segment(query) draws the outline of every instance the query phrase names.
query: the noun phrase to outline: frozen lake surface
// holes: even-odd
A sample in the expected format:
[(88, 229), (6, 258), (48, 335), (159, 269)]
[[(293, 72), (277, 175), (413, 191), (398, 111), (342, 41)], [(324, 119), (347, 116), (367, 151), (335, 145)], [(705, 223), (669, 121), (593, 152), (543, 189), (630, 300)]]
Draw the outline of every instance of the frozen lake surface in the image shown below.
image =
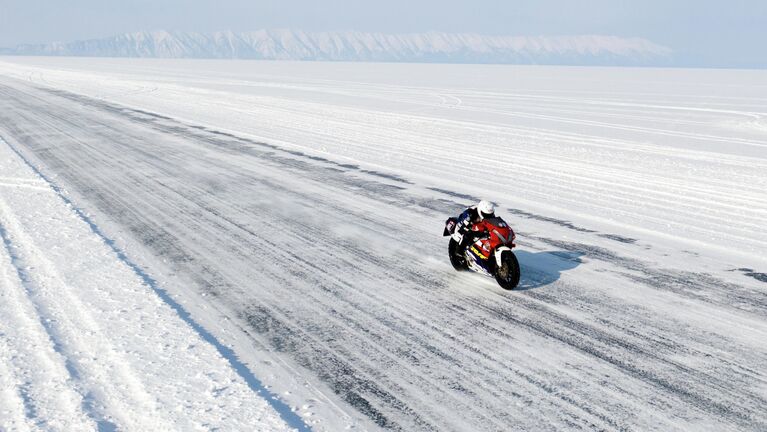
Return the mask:
[[(28, 332), (51, 346), (24, 352), (53, 352), (43, 365), (70, 394), (70, 402), (53, 402), (42, 375), (30, 378), (22, 364), (0, 371), (7, 384), (0, 394), (7, 428), (36, 428), (90, 421), (132, 431), (147, 422), (185, 430), (174, 404), (209, 428), (238, 429), (250, 419), (266, 428), (434, 430), (561, 430), (565, 429), (760, 430), (766, 427), (767, 378), (763, 369), (767, 356), (767, 233), (767, 75), (765, 71), (108, 59), (0, 57), (0, 224), (5, 241), (3, 297), (31, 304), (44, 325)], [(123, 322), (177, 340), (192, 337), (199, 353), (175, 345), (169, 358), (218, 359), (198, 388), (214, 388), (231, 375), (232, 391), (192, 398), (192, 392), (150, 387), (141, 402), (100, 376), (115, 366), (137, 383), (162, 379), (162, 368), (145, 368), (128, 354), (100, 356), (104, 349), (152, 353), (152, 341), (108, 330), (125, 301), (104, 297), (70, 304), (44, 295), (53, 274), (66, 281), (71, 298), (91, 298), (89, 291), (129, 283), (136, 315), (157, 316), (151, 325)], [(492, 200), (518, 234), (521, 288), (508, 293), (480, 276), (454, 273), (448, 261), (441, 223), (481, 197)], [(0, 354), (11, 360), (25, 334), (21, 315), (2, 312), (0, 324), (19, 334), (0, 331)], [(77, 226), (89, 228), (92, 237), (63, 258), (55, 251), (70, 247)], [(166, 363), (168, 383), (184, 383), (183, 368)], [(255, 407), (255, 414), (236, 414), (242, 404)], [(91, 342), (75, 335), (91, 328)], [(4, 302), (0, 308), (17, 311), (16, 303)], [(88, 309), (93, 319), (73, 319)]]

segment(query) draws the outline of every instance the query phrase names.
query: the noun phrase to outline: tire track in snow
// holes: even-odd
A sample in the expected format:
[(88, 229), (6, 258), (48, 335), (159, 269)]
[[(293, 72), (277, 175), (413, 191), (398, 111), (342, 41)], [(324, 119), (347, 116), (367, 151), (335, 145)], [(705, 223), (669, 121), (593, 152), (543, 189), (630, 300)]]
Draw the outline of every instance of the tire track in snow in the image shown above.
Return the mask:
[[(729, 383), (714, 376), (705, 374), (665, 358), (645, 349), (593, 327), (573, 320), (538, 306), (527, 304), (526, 308), (539, 312), (545, 312), (545, 320), (534, 320), (520, 319), (518, 309), (506, 309), (495, 306), (484, 306), (491, 312), (502, 316), (504, 320), (519, 326), (528, 328), (585, 352), (591, 356), (610, 363), (626, 373), (635, 376), (653, 386), (662, 388), (676, 397), (686, 400), (700, 410), (709, 412), (746, 426), (760, 420), (751, 413), (767, 403), (767, 399), (762, 395), (740, 391), (730, 397), (740, 399), (738, 404), (723, 403), (713, 397), (704, 396), (695, 386), (715, 387), (719, 397), (726, 392), (730, 392)], [(652, 364), (656, 371), (645, 369), (641, 363)]]
[[(0, 199), (0, 221), (5, 225), (3, 239), (16, 264), (18, 271), (44, 327), (52, 342), (54, 350), (62, 356), (70, 380), (76, 383), (82, 396), (83, 409), (96, 423), (99, 429), (115, 429), (116, 425), (108, 416), (113, 415), (118, 416), (118, 422), (130, 428), (145, 428), (154, 426), (171, 427), (157, 411), (151, 397), (131, 370), (127, 366), (127, 362), (117, 354), (117, 350), (109, 343), (109, 339), (96, 322), (86, 305), (74, 294), (72, 289), (27, 236), (19, 223), (12, 215), (6, 203)], [(146, 413), (152, 413), (152, 423), (142, 424), (140, 419), (133, 419), (123, 416), (137, 410)], [(95, 351), (99, 356), (107, 358), (104, 362), (78, 355)], [(33, 273), (24, 268), (35, 269)]]
[[(28, 346), (14, 348), (20, 351), (20, 359), (10, 358), (8, 363), (16, 369), (18, 396), (22, 404), (27, 427), (35, 425), (55, 430), (61, 427), (90, 429), (97, 425), (109, 427), (111, 423), (89, 408), (86, 402), (86, 396), (81, 389), (74, 389), (66, 383), (70, 381), (79, 382), (78, 375), (73, 367), (71, 359), (62, 350), (59, 336), (54, 327), (49, 315), (40, 310), (40, 305), (30, 301), (35, 290), (33, 279), (27, 271), (9, 232), (5, 227), (6, 222), (4, 215), (2, 197), (0, 197), (0, 237), (8, 263), (16, 274), (15, 282), (3, 271), (5, 289), (23, 290), (23, 293), (13, 292), (2, 296), (13, 302), (8, 304), (11, 314), (17, 315), (15, 324), (22, 328), (37, 328), (32, 334), (34, 339), (25, 341)], [(55, 412), (50, 412), (45, 401), (48, 397), (45, 392), (51, 387), (57, 389)], [(34, 375), (55, 374), (45, 378), (47, 388), (41, 388), (39, 376), (33, 381), (29, 381)], [(24, 352), (31, 347), (33, 352)], [(17, 314), (22, 311), (21, 317)]]
[[(262, 384), (240, 360), (232, 350), (220, 342), (207, 330), (195, 321), (182, 305), (176, 301), (163, 289), (142, 269), (128, 258), (115, 242), (106, 236), (87, 214), (77, 207), (63, 194), (62, 190), (29, 162), (16, 148), (8, 144), (15, 154), (25, 162), (40, 178), (44, 180), (63, 201), (74, 210), (78, 217), (87, 224), (91, 231), (103, 240), (124, 264), (128, 266), (165, 303), (205, 341), (214, 347), (251, 389), (255, 393), (260, 395), (268, 402), (290, 427), (300, 431), (310, 430), (306, 423)], [(122, 409), (110, 409), (114, 413), (131, 412), (142, 407), (144, 412), (155, 412), (151, 424), (143, 425), (138, 424), (138, 429), (164, 428), (170, 430), (170, 423), (161, 427), (161, 415), (151, 406), (144, 406), (152, 397), (141, 389), (140, 380), (130, 378), (131, 371), (119, 366), (127, 364), (123, 361), (117, 360), (112, 363), (118, 366), (118, 374), (123, 373), (121, 383), (128, 384), (129, 391), (111, 403), (126, 404)], [(79, 309), (84, 322), (91, 321), (84, 326), (96, 328), (92, 320), (88, 320), (88, 310), (79, 301), (70, 295), (68, 304)], [(96, 409), (91, 406), (92, 402), (103, 402), (104, 394), (94, 396), (89, 392), (84, 395), (83, 405), (90, 413)], [(75, 362), (67, 359), (67, 369), (74, 380), (80, 380), (80, 367), (75, 366)], [(99, 428), (114, 429), (115, 425), (105, 420), (98, 420)], [(42, 253), (34, 251), (31, 243), (27, 245), (29, 257), (43, 257)], [(99, 387), (117, 389), (107, 381), (101, 381), (94, 391), (98, 391)], [(64, 352), (64, 348), (58, 341), (63, 338), (56, 336), (55, 341), (56, 351)], [(94, 376), (114, 378), (112, 373), (93, 373)], [(121, 423), (130, 425), (134, 422), (127, 417), (123, 417)], [(87, 349), (68, 348), (69, 352), (87, 352)], [(56, 280), (57, 276), (52, 273), (43, 278)], [(115, 350), (103, 347), (99, 351), (108, 353)], [(48, 332), (52, 335), (57, 334), (58, 329), (51, 328)], [(95, 340), (108, 341), (108, 337), (103, 336)], [(47, 310), (46, 315), (52, 316), (56, 314)], [(17, 235), (24, 237), (23, 231), (17, 231)], [(46, 263), (42, 262), (41, 266), (51, 268)], [(71, 325), (81, 329), (82, 325)], [(143, 395), (143, 401), (136, 396)], [(0, 201), (0, 210), (2, 210), (2, 201)], [(90, 333), (98, 333), (97, 329)], [(60, 281), (60, 286), (66, 286)]]
[(711, 275), (681, 270), (654, 268), (639, 260), (622, 256), (602, 247), (580, 243), (530, 235), (529, 237), (568, 251), (581, 253), (588, 257), (604, 261), (618, 266), (625, 277), (662, 291), (669, 291), (684, 297), (693, 298), (700, 301), (717, 305), (723, 308), (732, 308), (758, 316), (767, 317), (767, 293), (758, 288), (751, 288), (724, 281)]

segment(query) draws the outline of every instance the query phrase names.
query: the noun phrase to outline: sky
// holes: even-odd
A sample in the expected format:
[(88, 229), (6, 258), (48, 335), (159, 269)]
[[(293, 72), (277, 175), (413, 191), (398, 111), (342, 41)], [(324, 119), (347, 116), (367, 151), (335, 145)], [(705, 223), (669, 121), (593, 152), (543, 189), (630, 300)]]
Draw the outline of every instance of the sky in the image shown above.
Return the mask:
[(222, 30), (241, 31), (284, 28), (312, 31), (354, 30), (392, 33), (438, 31), (523, 36), (544, 36), (597, 34), (644, 38), (672, 49), (678, 65), (705, 67), (746, 67), (767, 68), (767, 0), (386, 0), (66, 0), (0, 0), (0, 47), (12, 47), (18, 44), (89, 39), (142, 30), (173, 30), (206, 32)]

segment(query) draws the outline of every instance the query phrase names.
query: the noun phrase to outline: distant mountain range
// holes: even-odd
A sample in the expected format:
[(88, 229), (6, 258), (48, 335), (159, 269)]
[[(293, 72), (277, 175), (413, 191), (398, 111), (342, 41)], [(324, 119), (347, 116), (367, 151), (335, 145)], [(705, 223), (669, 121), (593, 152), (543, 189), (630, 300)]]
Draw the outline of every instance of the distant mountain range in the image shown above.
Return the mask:
[(426, 33), (392, 34), (357, 32), (308, 32), (289, 30), (260, 30), (240, 33), (230, 32), (200, 33), (160, 31), (131, 33), (100, 39), (33, 45), (23, 45), (8, 49), (0, 49), (0, 54), (18, 55), (112, 57), (193, 58), (342, 61), (418, 62), (529, 64), (600, 65), (653, 65), (668, 63), (672, 53), (671, 49), (640, 38), (626, 38), (598, 35), (560, 36), (549, 37), (493, 36), (475, 34), (430, 32)]

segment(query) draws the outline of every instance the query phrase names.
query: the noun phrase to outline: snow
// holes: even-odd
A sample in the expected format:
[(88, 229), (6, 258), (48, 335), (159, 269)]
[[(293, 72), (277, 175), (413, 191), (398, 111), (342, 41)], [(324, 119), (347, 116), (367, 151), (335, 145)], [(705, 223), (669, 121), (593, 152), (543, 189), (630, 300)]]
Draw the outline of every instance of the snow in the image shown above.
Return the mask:
[[(561, 68), (562, 79), (546, 77), (551, 68), (447, 67), (450, 76), (434, 79), (454, 86), (407, 87), (399, 91), (385, 80), (388, 73), (398, 79), (404, 71), (414, 71), (405, 79), (422, 86), (443, 66), (378, 65), (363, 69), (378, 83), (355, 82), (358, 77), (349, 77), (348, 85), (321, 78), (344, 69), (339, 64), (302, 65), (295, 80), (278, 75), (284, 67), (277, 63), (248, 63), (233, 77), (225, 77), (225, 64), (213, 62), (190, 63), (202, 67), (189, 77), (184, 66), (162, 69), (163, 61), (140, 63), (133, 74), (125, 74), (130, 62), (114, 60), (95, 64), (110, 65), (120, 79), (104, 81), (104, 76), (47, 72), (45, 80), (65, 79), (69, 88), (84, 91), (93, 87), (91, 94), (158, 112), (172, 112), (178, 117), (224, 127), (264, 138), (298, 144), (301, 148), (345, 156), (354, 161), (439, 178), (462, 162), (468, 169), (483, 166), (489, 155), (453, 154), (443, 149), (478, 148), (495, 156), (491, 174), (476, 182), (470, 172), (458, 173), (439, 187), (477, 195), (503, 184), (514, 188), (513, 192), (492, 193), (496, 200), (566, 219), (576, 219), (606, 229), (630, 229), (635, 237), (650, 236), (648, 242), (687, 242), (695, 246), (744, 256), (746, 266), (757, 265), (752, 260), (767, 244), (767, 237), (756, 230), (765, 214), (767, 179), (763, 174), (767, 169), (765, 133), (756, 126), (764, 122), (764, 103), (751, 89), (764, 91), (763, 72), (731, 72), (738, 81), (719, 84), (723, 71), (628, 70)], [(375, 135), (365, 137), (369, 130), (349, 127), (350, 123), (370, 125)], [(473, 70), (488, 74), (488, 81), (482, 83)], [(463, 79), (476, 88), (456, 88)], [(524, 90), (502, 88), (516, 82)], [(97, 88), (87, 85), (92, 79), (101, 82)], [(700, 97), (701, 92), (711, 92), (709, 100)], [(143, 81), (149, 73), (155, 74), (155, 80)], [(730, 89), (729, 93), (713, 87), (718, 85)]]
[(0, 140), (0, 264), (0, 369), (0, 429), (5, 430), (207, 430), (290, 430), (274, 409), (241, 378), (212, 346), (197, 334), (107, 245), (54, 189), (19, 158), (5, 141)]
[[(41, 339), (26, 355), (56, 354), (79, 368), (77, 381), (50, 365), (27, 372), (55, 374), (59, 393), (27, 392), (23, 372), (1, 372), (10, 419), (25, 423), (30, 402), (53, 419), (63, 411), (72, 425), (103, 420), (128, 425), (157, 413), (173, 428), (184, 428), (170, 407), (178, 398), (164, 387), (174, 378), (184, 401), (209, 380), (232, 379), (230, 399), (212, 402), (219, 395), (190, 399), (190, 411), (204, 417), (206, 402), (236, 414), (243, 404), (274, 419), (279, 408), (254, 395), (252, 381), (260, 382), (315, 430), (400, 428), (406, 430), (570, 429), (759, 430), (765, 428), (767, 305), (764, 219), (767, 212), (767, 75), (764, 71), (583, 68), (93, 59), (7, 58), (0, 60), (0, 134), (7, 160), (23, 168), (10, 145), (60, 189), (60, 195), (32, 173), (1, 174), (2, 224), (10, 241), (4, 265), (17, 302), (39, 312), (2, 315), (7, 324), (0, 342)], [(440, 235), (445, 218), (480, 197), (492, 199), (517, 232), (523, 275), (519, 291), (503, 292), (490, 280), (451, 271)], [(217, 364), (212, 377), (190, 382), (155, 348), (167, 343), (206, 365)], [(163, 331), (161, 341), (151, 341), (125, 321), (123, 301)], [(101, 379), (107, 366), (147, 386), (145, 399)], [(88, 346), (134, 348), (116, 352), (103, 367), (74, 355)], [(36, 201), (36, 194), (75, 204), (71, 222)], [(119, 267), (134, 287), (111, 291), (95, 281), (122, 274), (108, 265)], [(71, 302), (36, 294), (63, 277)], [(23, 315), (53, 319), (36, 331), (21, 322)], [(156, 367), (136, 365), (127, 351), (152, 359)], [(78, 223), (93, 240), (81, 244), (73, 231)], [(94, 330), (81, 336), (65, 333), (76, 326)], [(240, 429), (236, 415), (223, 429)], [(48, 272), (41, 258), (62, 267)], [(155, 411), (138, 409), (154, 400)], [(192, 349), (179, 341), (196, 340)]]

